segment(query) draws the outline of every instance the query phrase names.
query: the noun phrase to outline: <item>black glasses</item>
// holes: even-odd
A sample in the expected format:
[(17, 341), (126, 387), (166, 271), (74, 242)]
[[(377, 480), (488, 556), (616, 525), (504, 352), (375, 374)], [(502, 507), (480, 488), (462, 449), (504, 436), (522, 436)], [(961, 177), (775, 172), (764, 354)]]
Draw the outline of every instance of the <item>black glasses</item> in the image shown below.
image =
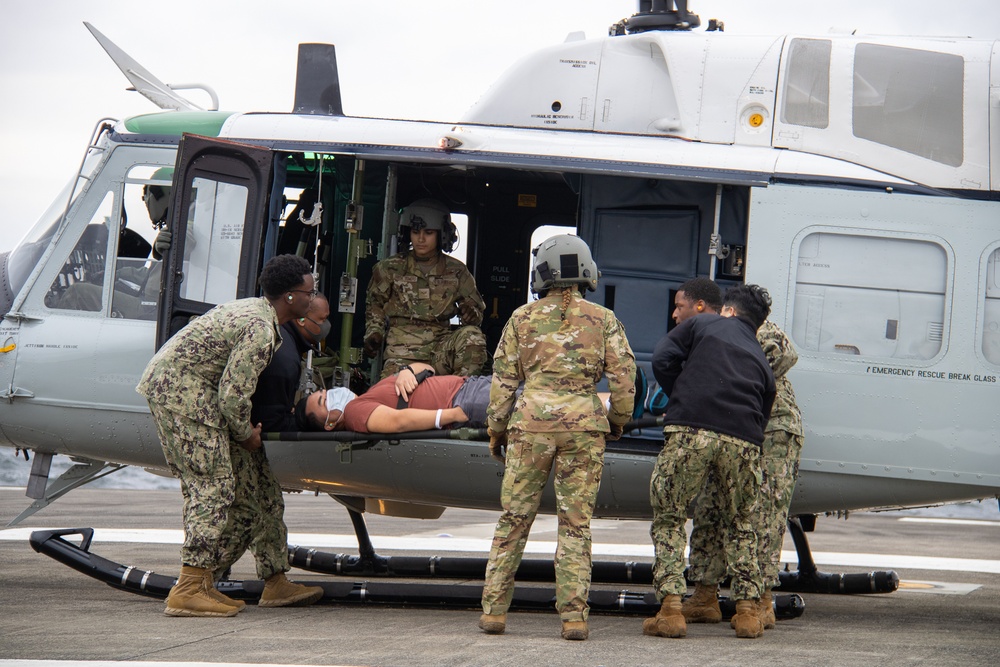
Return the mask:
[(314, 299), (319, 293), (319, 289), (314, 289), (310, 291), (294, 289), (288, 291), (291, 292), (295, 292), (302, 293), (308, 295), (310, 299)]

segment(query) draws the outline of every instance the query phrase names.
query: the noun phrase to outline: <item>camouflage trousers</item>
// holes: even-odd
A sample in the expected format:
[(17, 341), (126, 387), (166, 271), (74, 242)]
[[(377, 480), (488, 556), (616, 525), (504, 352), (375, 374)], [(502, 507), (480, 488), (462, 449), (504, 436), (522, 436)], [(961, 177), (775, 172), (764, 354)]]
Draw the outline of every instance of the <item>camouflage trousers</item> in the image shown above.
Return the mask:
[[(472, 376), (481, 374), (487, 358), (485, 337), (480, 328), (473, 326), (464, 326), (452, 331), (443, 328), (441, 334), (429, 341), (425, 323), (411, 325), (394, 325), (389, 331), (381, 377), (385, 378), (396, 373), (400, 368), (413, 362), (423, 362), (433, 366), (437, 375), (449, 375)], [(419, 332), (408, 331), (413, 327), (419, 327)]]
[[(766, 588), (771, 589), (779, 586), (780, 557), (789, 509), (797, 475), (802, 444), (802, 436), (783, 431), (765, 432), (761, 458), (762, 480), (759, 509), (754, 518), (762, 577)], [(690, 545), (690, 566), (688, 576), (692, 581), (707, 584), (720, 584), (727, 574), (725, 521), (718, 487), (711, 475), (696, 503)]]
[(226, 431), (205, 425), (151, 402), (150, 407), (169, 468), (181, 484), (185, 540), (181, 550), (182, 564), (212, 570), (217, 579), (250, 548), (255, 558), (257, 574), (262, 580), (289, 569), (286, 525), (283, 521), (284, 506), (280, 486), (271, 471), (263, 448), (251, 453), (233, 442)]
[(599, 432), (524, 432), (509, 429), (505, 471), (501, 492), (502, 514), (496, 527), (486, 572), (481, 606), (486, 614), (504, 614), (509, 609), (514, 591), (514, 578), (521, 561), (526, 542), (540, 503), (542, 492), (552, 470), (557, 509), (558, 537), (554, 560), (556, 579), (556, 608), (564, 622), (586, 620), (589, 612), (588, 599), (591, 577), (591, 522), (603, 468), (604, 434)]
[(760, 447), (734, 437), (691, 427), (668, 426), (664, 429), (666, 442), (656, 461), (650, 485), (653, 519), (650, 531), (655, 553), (653, 570), (654, 588), (660, 601), (666, 596), (683, 594), (687, 588), (684, 572), (684, 553), (687, 542), (685, 528), (688, 506), (703, 488), (710, 474), (714, 476), (719, 492), (722, 521), (728, 538), (724, 544), (727, 562), (733, 574), (731, 587), (733, 600), (760, 598), (762, 587), (754, 515), (758, 510), (758, 498), (761, 482)]

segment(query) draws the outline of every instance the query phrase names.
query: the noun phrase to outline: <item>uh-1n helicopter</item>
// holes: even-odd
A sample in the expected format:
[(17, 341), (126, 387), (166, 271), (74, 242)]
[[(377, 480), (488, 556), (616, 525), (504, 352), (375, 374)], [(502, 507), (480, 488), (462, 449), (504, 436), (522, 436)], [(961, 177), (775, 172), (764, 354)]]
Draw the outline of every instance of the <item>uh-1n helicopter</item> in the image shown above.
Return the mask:
[[(594, 299), (617, 312), (641, 366), (648, 369), (654, 345), (670, 327), (673, 294), (686, 279), (704, 274), (727, 286), (745, 281), (767, 286), (775, 302), (771, 318), (794, 340), (800, 360), (791, 373), (807, 434), (790, 514), (801, 566), (818, 588), (844, 588), (844, 577), (819, 578), (803, 535), (818, 514), (915, 507), (999, 496), (1000, 450), (991, 413), (1000, 372), (1000, 51), (995, 40), (837, 35), (734, 36), (700, 22), (684, 2), (645, 1), (603, 39), (572, 39), (520, 60), (457, 122), (402, 121), (344, 116), (333, 46), (302, 44), (292, 113), (231, 113), (200, 110), (90, 28), (136, 88), (166, 111), (98, 123), (76, 177), (0, 265), (0, 445), (34, 454), (27, 495), (35, 501), (13, 524), (78, 486), (127, 464), (167, 474), (147, 405), (133, 389), (152, 352), (190, 318), (227, 299), (255, 295), (258, 270), (275, 253), (300, 251), (314, 262), (320, 286), (335, 307), (329, 346), (338, 350), (337, 383), (370, 371), (360, 353), (365, 289), (374, 261), (393, 252), (398, 210), (415, 199), (432, 196), (466, 219), (466, 259), (488, 307), (483, 328), (491, 349), (512, 310), (526, 301), (533, 234), (542, 228), (574, 231), (589, 243), (603, 275)], [(497, 509), (501, 470), (472, 432), (460, 431), (336, 443), (333, 434), (286, 433), (269, 436), (268, 457), (284, 488), (328, 493), (346, 506), (354, 518), (364, 561), (373, 562), (361, 512), (435, 518), (447, 507)], [(618, 443), (609, 443), (595, 517), (648, 518), (648, 480), (662, 435), (642, 420)], [(149, 219), (156, 204), (166, 206), (173, 242), (160, 260), (127, 232), (142, 225), (150, 245)], [(76, 465), (56, 480), (47, 479), (53, 454), (69, 455)], [(541, 511), (554, 510), (550, 490)], [(855, 591), (874, 585), (866, 575)]]

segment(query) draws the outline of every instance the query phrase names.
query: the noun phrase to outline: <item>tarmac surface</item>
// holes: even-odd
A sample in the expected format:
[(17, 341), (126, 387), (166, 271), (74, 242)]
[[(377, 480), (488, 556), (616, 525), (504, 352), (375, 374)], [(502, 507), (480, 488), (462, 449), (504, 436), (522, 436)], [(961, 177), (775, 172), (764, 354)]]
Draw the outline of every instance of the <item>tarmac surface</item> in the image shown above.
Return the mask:
[[(13, 529), (0, 531), (0, 667), (104, 661), (199, 664), (385, 665), (672, 665), (788, 665), (971, 666), (1000, 664), (1000, 515), (995, 501), (924, 513), (854, 513), (847, 519), (821, 516), (809, 540), (821, 571), (851, 572), (894, 569), (902, 581), (899, 592), (855, 596), (804, 594), (805, 612), (799, 619), (783, 620), (758, 640), (737, 640), (728, 625), (689, 625), (685, 640), (643, 637), (640, 615), (591, 613), (589, 641), (568, 643), (559, 637), (559, 619), (554, 611), (511, 613), (504, 636), (487, 636), (476, 628), (479, 610), (336, 603), (268, 610), (251, 604), (235, 618), (206, 619), (165, 617), (162, 601), (112, 588), (32, 550), (25, 535), (36, 528), (96, 528), (91, 551), (111, 560), (172, 577), (177, 576), (181, 503), (179, 491), (78, 489)], [(437, 521), (367, 516), (370, 532), (380, 555), (416, 555), (409, 547), (420, 547), (420, 555), (485, 556), (497, 513), (449, 510)], [(334, 552), (357, 553), (345, 509), (327, 497), (286, 495), (290, 542)], [(646, 521), (596, 521), (594, 527), (595, 560), (652, 560)], [(555, 518), (538, 517), (526, 558), (549, 559), (555, 537)], [(30, 504), (20, 488), (0, 488), (0, 527)], [(233, 579), (254, 579), (253, 561), (245, 556), (234, 568)], [(335, 577), (292, 569), (292, 580), (332, 581)], [(610, 588), (649, 593), (649, 587), (621, 585)], [(481, 587), (481, 579), (455, 583)]]

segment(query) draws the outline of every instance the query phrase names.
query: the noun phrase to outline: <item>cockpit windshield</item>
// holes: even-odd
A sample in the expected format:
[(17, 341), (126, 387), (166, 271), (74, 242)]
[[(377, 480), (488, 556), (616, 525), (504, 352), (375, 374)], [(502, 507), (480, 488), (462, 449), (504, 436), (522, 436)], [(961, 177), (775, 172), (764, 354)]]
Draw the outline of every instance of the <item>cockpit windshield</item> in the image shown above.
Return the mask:
[[(11, 252), (8, 261), (8, 277), (12, 294), (16, 295), (21, 289), (51, 241), (63, 218), (64, 214), (85, 189), (85, 184), (91, 179), (102, 159), (104, 151), (91, 149), (88, 153), (79, 176), (71, 179), (56, 197), (47, 209), (19, 242)], [(73, 202), (67, 202), (75, 183), (77, 188), (72, 192)]]

